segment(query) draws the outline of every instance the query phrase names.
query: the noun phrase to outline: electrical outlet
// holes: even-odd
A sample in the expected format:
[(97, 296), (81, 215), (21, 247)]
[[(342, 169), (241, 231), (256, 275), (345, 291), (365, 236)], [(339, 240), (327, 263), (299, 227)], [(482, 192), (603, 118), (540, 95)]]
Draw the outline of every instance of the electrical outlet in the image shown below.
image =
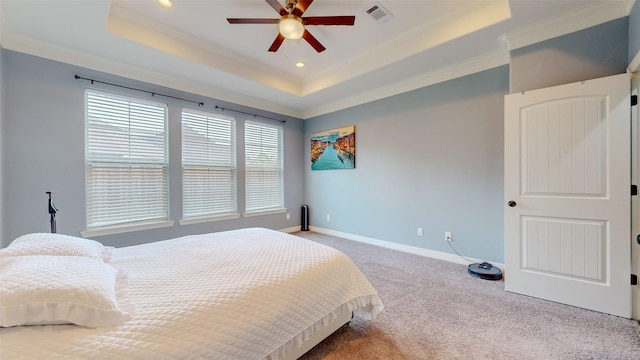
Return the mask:
[(453, 240), (452, 237), (452, 233), (450, 232), (445, 232), (445, 240), (449, 242), (451, 242)]
[(417, 235), (419, 236), (423, 236), (423, 229), (420, 227), (418, 227), (417, 230)]
[(331, 215), (329, 214), (326, 215), (327, 222), (330, 222), (331, 220)]
[(290, 220), (290, 215), (288, 212), (286, 215), (286, 220)]

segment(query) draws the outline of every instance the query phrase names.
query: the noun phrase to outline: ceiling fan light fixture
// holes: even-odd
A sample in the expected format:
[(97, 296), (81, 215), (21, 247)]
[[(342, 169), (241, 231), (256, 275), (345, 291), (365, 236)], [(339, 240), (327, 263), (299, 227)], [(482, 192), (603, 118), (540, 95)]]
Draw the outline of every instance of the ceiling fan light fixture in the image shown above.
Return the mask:
[(290, 14), (286, 14), (281, 17), (279, 21), (279, 33), (287, 39), (300, 39), (305, 31), (301, 18), (295, 15)]

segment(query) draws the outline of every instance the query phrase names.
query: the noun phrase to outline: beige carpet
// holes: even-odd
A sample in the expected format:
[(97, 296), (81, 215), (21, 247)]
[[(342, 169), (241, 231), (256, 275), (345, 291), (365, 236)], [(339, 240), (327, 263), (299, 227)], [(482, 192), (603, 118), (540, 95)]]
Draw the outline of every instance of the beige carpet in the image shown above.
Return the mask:
[(502, 281), (490, 281), (478, 279), (467, 274), (466, 266), (423, 257), (311, 232), (300, 232), (296, 235), (334, 247), (351, 257), (378, 291), (386, 308), (374, 321), (354, 319), (348, 327), (342, 328), (301, 358), (305, 360), (326, 359), (346, 360), (357, 359), (620, 359), (640, 359), (640, 326), (636, 321), (506, 292)]

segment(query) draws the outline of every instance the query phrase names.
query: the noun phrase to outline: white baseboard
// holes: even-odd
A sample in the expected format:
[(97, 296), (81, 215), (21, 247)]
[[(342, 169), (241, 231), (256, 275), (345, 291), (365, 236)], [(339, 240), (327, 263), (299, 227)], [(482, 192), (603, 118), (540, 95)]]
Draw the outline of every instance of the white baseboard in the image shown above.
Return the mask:
[[(310, 230), (314, 232), (329, 235), (373, 245), (404, 252), (422, 256), (464, 265), (469, 265), (469, 262), (468, 262), (457, 255), (408, 245), (370, 238), (352, 234), (311, 226), (310, 225)], [(492, 262), (492, 265), (504, 271), (504, 264)], [(473, 262), (481, 262), (484, 260), (469, 257), (465, 257)]]

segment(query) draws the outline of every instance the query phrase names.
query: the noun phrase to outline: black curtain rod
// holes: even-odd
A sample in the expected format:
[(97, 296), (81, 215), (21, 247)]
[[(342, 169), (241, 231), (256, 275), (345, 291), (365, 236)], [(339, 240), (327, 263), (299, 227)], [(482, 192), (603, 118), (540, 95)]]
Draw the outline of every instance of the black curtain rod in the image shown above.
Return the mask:
[(116, 84), (106, 82), (93, 79), (86, 78), (75, 75), (75, 79), (80, 79), (89, 81), (93, 84), (95, 83), (99, 83), (118, 87), (136, 91), (148, 93), (154, 96), (156, 95), (166, 97), (198, 104), (198, 106), (203, 106), (204, 104), (203, 102), (199, 102), (174, 96), (168, 95), (163, 94), (145, 90), (134, 88)]
[(273, 118), (265, 116), (259, 115), (254, 114), (238, 110), (235, 110), (222, 107), (216, 105), (215, 107), (216, 109), (220, 109), (222, 111), (226, 111), (226, 110), (243, 114), (248, 115), (255, 117), (259, 117), (271, 120), (278, 121), (281, 123), (286, 123), (286, 121), (285, 120)]

